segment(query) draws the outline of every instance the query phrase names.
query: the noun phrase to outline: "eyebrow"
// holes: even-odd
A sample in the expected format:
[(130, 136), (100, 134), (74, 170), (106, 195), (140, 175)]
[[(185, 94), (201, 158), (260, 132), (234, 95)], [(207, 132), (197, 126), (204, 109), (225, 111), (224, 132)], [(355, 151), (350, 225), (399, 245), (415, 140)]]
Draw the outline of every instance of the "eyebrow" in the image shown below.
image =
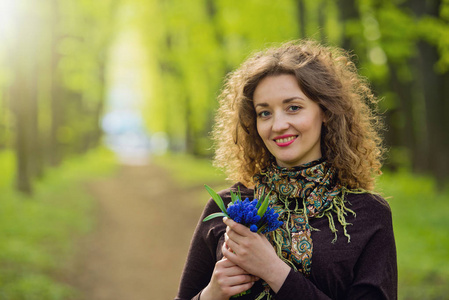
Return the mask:
[[(293, 97), (285, 99), (281, 102), (284, 104), (291, 102), (294, 100), (300, 100), (304, 101), (305, 100), (301, 97)], [(269, 106), (268, 103), (264, 102), (263, 103), (259, 103), (254, 106), (256, 107), (260, 106), (263, 107), (267, 107)]]

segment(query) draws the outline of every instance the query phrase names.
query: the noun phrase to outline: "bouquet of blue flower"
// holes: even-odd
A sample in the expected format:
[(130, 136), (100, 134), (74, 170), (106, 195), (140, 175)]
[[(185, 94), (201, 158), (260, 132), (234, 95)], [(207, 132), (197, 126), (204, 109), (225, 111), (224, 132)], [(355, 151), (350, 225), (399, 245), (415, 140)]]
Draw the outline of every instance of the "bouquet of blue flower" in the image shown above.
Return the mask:
[[(230, 218), (236, 222), (249, 227), (252, 232), (260, 233), (264, 234), (275, 230), (281, 226), (283, 222), (278, 220), (278, 215), (273, 209), (268, 207), (269, 201), (268, 195), (262, 196), (260, 200), (255, 199), (251, 201), (247, 198), (243, 201), (239, 190), (238, 194), (231, 191), (231, 201), (226, 209), (226, 207), (222, 199), (213, 189), (206, 185), (204, 186), (222, 212), (220, 212), (211, 214), (203, 219), (204, 222), (217, 217), (226, 217)], [(239, 294), (233, 296), (230, 298), (234, 298), (251, 293), (251, 289), (250, 289)]]
[(268, 195), (259, 200), (255, 199), (251, 201), (247, 198), (243, 201), (241, 198), (240, 192), (237, 194), (231, 191), (231, 201), (226, 209), (226, 207), (222, 199), (213, 189), (206, 185), (205, 186), (206, 189), (221, 210), (222, 212), (212, 214), (203, 219), (204, 222), (217, 217), (226, 217), (230, 218), (236, 222), (249, 227), (252, 232), (260, 233), (264, 234), (275, 230), (281, 226), (283, 222), (278, 220), (278, 215), (273, 209), (268, 207), (269, 201)]

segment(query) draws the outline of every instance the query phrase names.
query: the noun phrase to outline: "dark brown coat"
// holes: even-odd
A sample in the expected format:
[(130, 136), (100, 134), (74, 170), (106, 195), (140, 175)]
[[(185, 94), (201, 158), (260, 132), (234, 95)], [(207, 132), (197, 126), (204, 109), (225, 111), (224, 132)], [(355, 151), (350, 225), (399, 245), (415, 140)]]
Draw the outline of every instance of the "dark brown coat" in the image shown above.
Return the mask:
[[(334, 235), (329, 228), (328, 218), (314, 218), (309, 220), (310, 225), (317, 230), (312, 232), (313, 250), (311, 275), (307, 278), (301, 273), (291, 270), (283, 285), (277, 294), (273, 295), (276, 300), (305, 299), (397, 299), (397, 267), (396, 252), (391, 213), (390, 209), (386, 201), (380, 197), (369, 194), (347, 194), (347, 207), (356, 212), (356, 218), (350, 214), (346, 217), (346, 221), (353, 224), (346, 228), (351, 238), (350, 243), (343, 234), (343, 229), (334, 216), (334, 221), (338, 230), (338, 240), (333, 244)], [(199, 300), (201, 292), (209, 282), (216, 262), (222, 258), (221, 248), (224, 241), (224, 233), (226, 228), (220, 217), (203, 223), (202, 219), (212, 213), (220, 211), (218, 207), (212, 199), (206, 205), (194, 234), (181, 280), (178, 295), (175, 300)], [(252, 293), (236, 299), (254, 299), (263, 290), (259, 281), (252, 287)], [(253, 197), (253, 190), (238, 184), (231, 188), (239, 186), (243, 197)], [(230, 200), (229, 189), (220, 193), (227, 206)]]

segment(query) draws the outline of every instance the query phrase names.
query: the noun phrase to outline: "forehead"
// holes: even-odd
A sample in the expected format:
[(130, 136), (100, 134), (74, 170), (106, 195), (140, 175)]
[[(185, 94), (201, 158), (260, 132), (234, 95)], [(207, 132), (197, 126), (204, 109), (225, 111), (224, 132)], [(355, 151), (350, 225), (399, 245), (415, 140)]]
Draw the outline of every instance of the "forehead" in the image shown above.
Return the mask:
[(262, 79), (256, 87), (255, 92), (254, 90), (253, 100), (255, 104), (268, 101), (278, 100), (282, 100), (294, 98), (307, 98), (301, 89), (299, 85), (295, 76), (288, 74), (278, 75), (268, 76)]

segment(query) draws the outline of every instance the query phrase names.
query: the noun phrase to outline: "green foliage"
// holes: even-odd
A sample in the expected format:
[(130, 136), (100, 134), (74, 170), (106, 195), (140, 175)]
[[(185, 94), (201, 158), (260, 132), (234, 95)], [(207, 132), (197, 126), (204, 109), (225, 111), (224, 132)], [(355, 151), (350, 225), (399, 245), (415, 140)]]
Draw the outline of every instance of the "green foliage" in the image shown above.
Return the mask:
[[(34, 300), (49, 299), (66, 299), (76, 293), (73, 289), (58, 281), (58, 272), (63, 269), (67, 261), (73, 253), (76, 237), (89, 231), (93, 224), (93, 201), (82, 186), (85, 180), (109, 174), (114, 170), (114, 157), (108, 152), (102, 149), (91, 152), (82, 158), (68, 160), (60, 168), (51, 170), (48, 174), (37, 186), (35, 196), (30, 198), (12, 190), (11, 186), (1, 186), (0, 217), (0, 299)], [(8, 155), (1, 153), (0, 162), (8, 159)]]
[[(203, 222), (205, 222), (218, 217), (228, 217), (228, 215), (223, 212), (218, 212), (220, 213), (213, 213), (209, 215), (203, 219)], [(218, 204), (217, 201), (216, 203)], [(214, 199), (215, 201), (215, 198)]]
[(383, 194), (389, 202), (393, 212), (393, 222), (397, 247), (399, 279), (399, 293), (400, 299), (444, 299), (449, 291), (449, 241), (447, 237), (449, 233), (449, 188), (443, 193), (436, 192), (435, 181), (430, 177), (418, 176), (402, 171), (396, 174), (387, 173), (382, 176), (379, 184)]
[[(392, 146), (391, 159), (392, 164), (437, 173), (429, 165), (441, 165), (446, 161), (449, 124), (445, 115), (430, 112), (447, 112), (447, 83), (449, 64), (449, 0), (440, 1), (436, 10), (427, 9), (438, 2), (425, 1), (398, 1), (374, 0), (344, 1), (308, 0), (247, 1), (229, 0), (105, 0), (101, 1), (79, 0), (48, 1), (10, 0), (0, 14), (0, 35), (3, 46), (0, 50), (0, 147), (8, 149), (0, 153), (0, 191), (5, 203), (4, 210), (11, 214), (29, 201), (10, 191), (17, 172), (11, 143), (21, 140), (36, 138), (21, 148), (28, 149), (26, 160), (34, 163), (43, 162), (42, 171), (46, 169), (45, 163), (85, 151), (97, 143), (99, 118), (103, 110), (106, 91), (106, 71), (114, 62), (108, 61), (108, 51), (115, 34), (128, 30), (141, 33), (143, 45), (129, 45), (145, 50), (149, 60), (142, 62), (139, 89), (145, 89), (144, 116), (151, 132), (163, 131), (169, 134), (172, 149), (206, 156), (211, 154), (211, 142), (207, 135), (211, 128), (217, 103), (216, 98), (226, 74), (238, 66), (251, 52), (279, 42), (305, 37), (348, 47), (354, 54), (361, 71), (372, 83), (376, 93), (383, 98), (381, 109), (388, 118), (387, 144)], [(194, 160), (187, 156), (167, 156), (157, 160), (172, 167), (173, 174), (183, 185), (222, 184), (224, 175), (215, 170), (210, 174), (210, 162)], [(44, 190), (59, 192), (52, 180), (62, 180), (57, 170), (50, 170), (44, 182), (37, 185), (38, 195)], [(31, 265), (44, 266), (49, 263), (45, 255), (17, 253), (17, 257), (26, 257)], [(408, 227), (399, 221), (398, 248), (410, 245), (401, 237)], [(433, 194), (429, 186), (426, 196), (446, 208), (441, 195)], [(400, 192), (392, 190), (392, 207), (405, 200)], [(420, 258), (424, 275), (438, 266)], [(0, 244), (8, 254), (9, 249), (22, 249), (23, 244), (12, 239), (8, 247)], [(25, 124), (32, 133), (19, 140), (18, 128)], [(24, 281), (23, 286), (33, 286), (33, 282), (45, 282), (38, 275)], [(31, 214), (44, 214), (30, 203), (24, 210)], [(417, 199), (409, 203), (412, 214), (420, 212)], [(387, 175), (400, 182), (405, 181), (407, 174)], [(409, 269), (401, 269), (401, 277), (416, 273)], [(415, 280), (405, 280), (409, 286), (428, 277), (422, 276)], [(75, 172), (65, 174), (66, 179), (77, 180)], [(445, 276), (439, 270), (433, 278), (436, 282)], [(449, 167), (443, 166), (445, 173), (435, 177), (444, 180)], [(405, 256), (406, 262), (400, 262), (400, 266), (409, 265), (411, 259)], [(13, 112), (13, 106), (19, 104), (23, 111)], [(425, 2), (422, 12), (413, 8)], [(434, 245), (437, 252), (441, 254), (441, 245)], [(395, 187), (385, 183), (385, 191)], [(435, 123), (442, 127), (441, 132), (435, 129)], [(50, 235), (57, 236), (57, 230), (53, 229)], [(431, 236), (443, 235), (436, 230)], [(427, 91), (440, 91), (435, 96)], [(435, 214), (442, 213), (442, 209), (435, 209)], [(424, 85), (436, 83), (430, 89)], [(33, 124), (22, 120), (37, 120)], [(35, 221), (36, 228), (40, 228), (40, 222)], [(52, 134), (58, 142), (53, 144)], [(50, 200), (35, 201), (42, 204)], [(424, 68), (430, 65), (430, 72)], [(434, 156), (437, 163), (431, 163)]]
[[(435, 180), (430, 177), (417, 176), (405, 171), (397, 173), (391, 173), (387, 172), (381, 176), (378, 187), (391, 206), (398, 258), (399, 284), (399, 299), (445, 299), (449, 291), (449, 242), (447, 238), (449, 231), (449, 188), (443, 193), (436, 192)], [(162, 164), (176, 176), (177, 181), (187, 187), (211, 183), (212, 178), (217, 178), (217, 171), (212, 166), (210, 162), (199, 160), (186, 156), (170, 159), (165, 159)], [(201, 175), (194, 180), (191, 172), (195, 170), (195, 166), (199, 167)], [(200, 200), (203, 204), (210, 196), (205, 192)], [(220, 188), (230, 187), (223, 182)], [(225, 176), (221, 175), (222, 181)]]
[[(427, 16), (425, 16), (419, 21), (419, 25), (418, 27), (420, 35), (427, 41), (431, 44), (436, 46), (440, 54), (440, 58), (435, 67), (436, 71), (442, 74), (449, 72), (449, 24), (448, 22), (449, 18), (448, 16), (446, 20)], [(449, 11), (449, 4), (446, 4), (447, 7), (446, 10)], [(442, 9), (442, 13), (444, 12)]]
[[(152, 130), (168, 132), (174, 149), (196, 154), (209, 154), (210, 141), (205, 138), (212, 125), (217, 96), (225, 74), (237, 67), (252, 51), (280, 42), (305, 37), (345, 47), (352, 52), (361, 73), (371, 81), (376, 94), (381, 98), (381, 111), (386, 114), (390, 134), (386, 135), (388, 145), (409, 148), (412, 169), (428, 170), (425, 164), (420, 167), (416, 158), (423, 155), (430, 161), (437, 151), (420, 148), (418, 144), (425, 143), (435, 130), (430, 130), (431, 126), (421, 126), (413, 124), (428, 124), (437, 121), (422, 113), (431, 105), (443, 106), (444, 95), (439, 99), (431, 95), (425, 95), (423, 67), (427, 64), (434, 64), (435, 72), (443, 76), (448, 70), (449, 45), (448, 2), (444, 0), (434, 13), (435, 2), (422, 5), (417, 0), (413, 6), (411, 1), (376, 1), (368, 0), (335, 2), (320, 0), (315, 1), (305, 0), (297, 1), (285, 0), (272, 2), (246, 1), (199, 0), (187, 2), (173, 0), (162, 3), (155, 1), (146, 2), (135, 0), (142, 10), (140, 25), (147, 39), (148, 53), (154, 59), (150, 66), (152, 78), (156, 81), (149, 104), (149, 125)], [(437, 61), (428, 60), (429, 51), (423, 53), (422, 43), (430, 45), (437, 50), (439, 57)], [(435, 137), (436, 142), (443, 140), (447, 137)], [(145, 34), (151, 28), (152, 35)]]
[[(224, 215), (228, 217), (226, 207), (222, 199), (212, 188), (207, 185), (205, 185), (205, 187), (209, 194), (215, 202), (220, 209)], [(218, 214), (214, 214), (214, 216), (213, 217), (209, 216), (204, 219), (203, 222), (204, 222), (212, 218), (214, 218), (218, 216), (221, 216), (220, 213)]]
[(208, 159), (201, 159), (185, 154), (168, 154), (163, 156), (159, 156), (154, 159), (154, 163), (167, 169), (181, 187), (202, 186), (206, 183), (210, 185), (225, 185), (225, 177), (224, 173), (212, 167), (212, 162)]
[[(158, 63), (151, 63), (151, 76), (157, 82), (152, 93), (152, 99), (161, 99), (157, 101), (150, 101), (149, 124), (151, 131), (166, 131), (175, 145), (181, 144), (180, 148), (187, 148), (187, 152), (199, 154), (210, 154), (210, 140), (204, 138), (212, 125), (216, 100), (224, 75), (239, 64), (252, 51), (269, 43), (278, 42), (298, 37), (295, 15), (289, 12), (293, 2), (285, 0), (267, 3), (256, 1), (215, 1), (197, 0), (189, 2), (174, 0), (165, 2), (159, 6), (153, 3), (153, 7), (159, 14), (154, 18), (147, 18), (148, 14), (155, 14), (143, 8), (141, 28), (145, 31), (150, 28), (155, 33), (151, 35), (144, 34), (150, 54)], [(270, 15), (264, 14), (270, 9)]]
[(24, 192), (32, 193), (34, 180), (43, 173), (47, 164), (56, 165), (67, 156), (76, 153), (82, 153), (98, 145), (100, 136), (99, 123), (105, 99), (107, 52), (114, 30), (116, 0), (95, 1), (73, 0), (44, 0), (39, 2), (27, 0), (2, 1), (0, 12), (0, 38), (2, 45), (0, 52), (0, 148), (14, 148), (19, 159), (18, 168), (12, 173), (19, 173), (16, 186)]
[(0, 151), (0, 169), (2, 170), (0, 173), (0, 191), (4, 189), (8, 188), (12, 186), (15, 174), (16, 161), (15, 156), (13, 151), (9, 150), (2, 150), (4, 151)]
[(203, 203), (211, 197), (203, 188), (204, 184), (213, 185), (217, 191), (224, 189), (229, 187), (229, 183), (227, 183), (225, 179), (226, 177), (224, 173), (213, 167), (211, 161), (207, 159), (201, 159), (185, 154), (167, 154), (169, 155), (160, 156), (154, 159), (154, 163), (167, 170), (180, 187), (185, 188), (198, 187), (200, 192), (199, 203)]

